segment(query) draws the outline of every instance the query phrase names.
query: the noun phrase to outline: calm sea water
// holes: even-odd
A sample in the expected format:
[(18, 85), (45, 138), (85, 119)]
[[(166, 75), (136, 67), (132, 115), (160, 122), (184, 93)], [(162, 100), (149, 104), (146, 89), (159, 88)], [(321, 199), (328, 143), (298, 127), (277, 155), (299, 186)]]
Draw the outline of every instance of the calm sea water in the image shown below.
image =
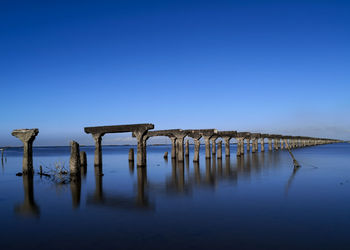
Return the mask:
[[(234, 145), (231, 149), (231, 159), (205, 161), (203, 146), (199, 164), (193, 164), (193, 147), (190, 147), (190, 158), (182, 164), (163, 159), (164, 151), (171, 151), (170, 145), (158, 146), (147, 146), (147, 168), (138, 168), (128, 164), (128, 151), (131, 146), (103, 146), (103, 169), (93, 167), (93, 147), (80, 147), (87, 152), (88, 165), (86, 174), (82, 176), (81, 182), (62, 185), (55, 184), (46, 178), (35, 175), (33, 181), (14, 175), (22, 169), (22, 148), (12, 148), (5, 151), (6, 160), (0, 170), (0, 239), (1, 249), (221, 249), (350, 249), (350, 144), (334, 144), (293, 150), (295, 156), (303, 167), (293, 172), (292, 160), (287, 151), (246, 154), (243, 159), (237, 160)], [(57, 163), (68, 165), (70, 149), (66, 147), (35, 147), (34, 152), (34, 165), (37, 170), (40, 164), (44, 168), (52, 167)]]

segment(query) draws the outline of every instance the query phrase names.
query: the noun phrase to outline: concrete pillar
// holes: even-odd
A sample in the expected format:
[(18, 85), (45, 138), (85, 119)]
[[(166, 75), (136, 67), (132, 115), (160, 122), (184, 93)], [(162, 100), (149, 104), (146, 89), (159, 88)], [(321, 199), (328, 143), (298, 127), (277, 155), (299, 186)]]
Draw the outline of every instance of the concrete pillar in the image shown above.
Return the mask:
[(143, 142), (142, 146), (143, 148), (142, 155), (142, 159), (143, 165), (146, 165), (147, 159), (147, 140), (150, 138), (145, 136), (143, 138)]
[(243, 144), (244, 140), (243, 138), (236, 138), (237, 142), (237, 149), (236, 156), (239, 157), (241, 156), (241, 151), (242, 147), (241, 144)]
[(177, 148), (176, 146), (177, 155), (177, 160), (180, 161), (184, 161), (184, 137), (186, 136), (178, 136), (177, 135), (176, 140)]
[(69, 165), (70, 167), (70, 175), (75, 176), (81, 175), (80, 174), (80, 170), (81, 166), (80, 159), (80, 153), (79, 144), (76, 142), (75, 141), (71, 141), (70, 143), (71, 147), (71, 152)]
[(189, 156), (189, 140), (186, 140), (185, 147), (185, 156)]
[(265, 151), (264, 142), (264, 138), (260, 138), (261, 150), (261, 152), (264, 152)]
[(272, 138), (268, 138), (268, 150), (271, 151), (272, 151)]
[(92, 134), (92, 136), (95, 142), (95, 146), (94, 161), (94, 165), (97, 166), (102, 166), (102, 145), (101, 147), (102, 138), (103, 134), (98, 133), (96, 134)]
[(277, 150), (279, 149), (279, 139), (275, 138), (274, 141), (274, 149)]
[(209, 140), (211, 140), (212, 148), (212, 154), (215, 155), (216, 153), (216, 143), (217, 137), (213, 137)]
[(176, 158), (176, 146), (177, 148), (176, 143), (176, 137), (170, 137), (172, 146), (171, 154), (171, 158), (174, 159)]
[(217, 151), (217, 157), (218, 159), (222, 159), (222, 142), (221, 139), (218, 143), (217, 148), (218, 146)]
[(281, 143), (280, 148), (283, 149), (284, 149), (284, 143), (283, 138), (280, 143)]
[(199, 162), (199, 158), (200, 146), (200, 142), (199, 138), (194, 138), (194, 157), (193, 162)]
[(205, 155), (206, 159), (210, 159), (211, 158), (210, 145), (210, 137), (212, 136), (201, 136), (204, 138), (205, 144)]
[(135, 149), (131, 148), (130, 147), (128, 157), (129, 161), (134, 161), (134, 150)]
[(134, 131), (134, 134), (137, 140), (137, 166), (146, 166), (146, 144), (148, 137), (145, 136), (145, 133), (148, 131), (146, 130), (137, 130), (139, 131)]
[(86, 152), (82, 151), (80, 153), (80, 161), (81, 167), (85, 167), (83, 168), (87, 167), (87, 161)]
[(12, 135), (16, 137), (22, 141), (24, 146), (23, 153), (23, 169), (22, 167), (23, 174), (33, 174), (33, 165), (32, 150), (32, 146), (36, 136), (38, 135), (39, 131), (38, 129), (15, 129), (17, 130), (13, 130)]
[(226, 157), (230, 157), (230, 139), (232, 138), (228, 137), (223, 137), (225, 145), (225, 155)]
[(250, 152), (250, 140), (248, 137), (246, 140), (247, 144), (246, 148), (247, 152)]
[(252, 142), (252, 153), (255, 153), (257, 150), (257, 138), (254, 138)]
[(240, 145), (241, 147), (240, 151), (241, 155), (244, 155), (244, 138), (242, 138), (242, 140), (240, 141), (242, 141)]

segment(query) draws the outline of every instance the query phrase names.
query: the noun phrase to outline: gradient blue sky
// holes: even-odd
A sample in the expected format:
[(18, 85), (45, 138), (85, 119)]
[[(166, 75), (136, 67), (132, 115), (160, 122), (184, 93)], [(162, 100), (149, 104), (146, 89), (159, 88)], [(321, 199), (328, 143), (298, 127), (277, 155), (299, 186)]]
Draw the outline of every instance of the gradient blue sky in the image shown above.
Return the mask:
[[(91, 137), (83, 133), (83, 126), (106, 125), (151, 122), (158, 129), (183, 128), (211, 128), (328, 137), (350, 139), (350, 1), (217, 1), (131, 1), (32, 1), (0, 0), (0, 72), (1, 98), (0, 145), (20, 145), (19, 141), (10, 135), (11, 129), (36, 127), (40, 129), (35, 145), (68, 145), (70, 138), (85, 144), (92, 144)], [(129, 140), (121, 136), (113, 135), (105, 138), (104, 143), (121, 143)]]

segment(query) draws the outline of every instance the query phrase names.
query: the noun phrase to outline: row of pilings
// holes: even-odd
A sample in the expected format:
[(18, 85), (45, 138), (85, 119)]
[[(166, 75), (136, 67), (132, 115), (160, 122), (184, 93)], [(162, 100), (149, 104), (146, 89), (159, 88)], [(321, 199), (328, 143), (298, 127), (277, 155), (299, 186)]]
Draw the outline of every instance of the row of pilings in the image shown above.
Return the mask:
[[(272, 151), (287, 148), (292, 149), (326, 144), (344, 142), (339, 140), (324, 138), (318, 138), (299, 136), (288, 136), (272, 134), (266, 134), (245, 132), (229, 131), (219, 131), (216, 129), (199, 129), (185, 130), (181, 129), (159, 130), (153, 130), (154, 124), (131, 124), (127, 125), (104, 126), (94, 127), (88, 127), (84, 128), (85, 133), (92, 134), (95, 144), (94, 166), (102, 166), (102, 136), (108, 133), (115, 133), (132, 132), (133, 137), (137, 138), (137, 166), (146, 166), (147, 144), (147, 140), (152, 137), (159, 136), (165, 136), (170, 138), (172, 146), (171, 158), (181, 162), (184, 161), (184, 156), (189, 156), (189, 140), (184, 141), (186, 137), (192, 138), (194, 142), (194, 152), (193, 161), (198, 163), (201, 144), (200, 139), (204, 140), (205, 152), (206, 159), (213, 157), (222, 158), (223, 152), (223, 142), (225, 146), (225, 156), (230, 158), (230, 149), (231, 139), (235, 139), (237, 143), (236, 157), (242, 157), (245, 152), (257, 153), (259, 149), (258, 145), (260, 142), (260, 151), (265, 152), (265, 140), (267, 140), (268, 147), (266, 150)], [(33, 174), (32, 145), (40, 130), (36, 128), (34, 129), (16, 129), (11, 134), (22, 141), (24, 150), (23, 155), (23, 174)], [(85, 152), (80, 152), (79, 145), (76, 141), (71, 141), (70, 176), (80, 176), (81, 168), (87, 165)], [(129, 153), (129, 161), (134, 161), (134, 154), (133, 151)], [(244, 146), (246, 143), (246, 151)]]

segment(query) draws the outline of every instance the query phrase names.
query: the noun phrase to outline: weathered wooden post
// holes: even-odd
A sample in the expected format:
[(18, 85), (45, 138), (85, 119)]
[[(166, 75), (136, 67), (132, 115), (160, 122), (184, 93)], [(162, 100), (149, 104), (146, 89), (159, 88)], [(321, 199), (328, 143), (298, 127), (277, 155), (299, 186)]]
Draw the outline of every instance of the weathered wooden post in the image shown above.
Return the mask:
[(168, 154), (167, 150), (164, 154), (163, 158), (166, 159), (168, 159)]

